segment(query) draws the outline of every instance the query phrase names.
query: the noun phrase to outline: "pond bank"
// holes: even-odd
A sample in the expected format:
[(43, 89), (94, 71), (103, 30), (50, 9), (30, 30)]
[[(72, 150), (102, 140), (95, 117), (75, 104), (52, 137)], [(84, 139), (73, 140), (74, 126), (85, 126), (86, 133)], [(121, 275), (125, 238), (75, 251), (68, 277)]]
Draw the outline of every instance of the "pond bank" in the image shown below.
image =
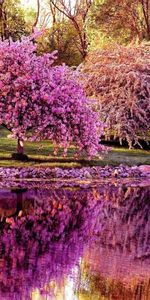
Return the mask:
[(6, 180), (33, 178), (49, 179), (54, 178), (72, 179), (77, 178), (82, 180), (86, 179), (90, 179), (117, 178), (142, 178), (146, 177), (150, 178), (150, 166), (148, 165), (135, 166), (131, 167), (123, 165), (121, 165), (117, 167), (108, 166), (102, 167), (98, 166), (78, 168), (63, 169), (61, 168), (46, 168), (38, 167), (40, 168), (28, 167), (22, 167), (18, 168), (12, 167), (10, 168), (0, 167), (0, 177), (1, 181)]

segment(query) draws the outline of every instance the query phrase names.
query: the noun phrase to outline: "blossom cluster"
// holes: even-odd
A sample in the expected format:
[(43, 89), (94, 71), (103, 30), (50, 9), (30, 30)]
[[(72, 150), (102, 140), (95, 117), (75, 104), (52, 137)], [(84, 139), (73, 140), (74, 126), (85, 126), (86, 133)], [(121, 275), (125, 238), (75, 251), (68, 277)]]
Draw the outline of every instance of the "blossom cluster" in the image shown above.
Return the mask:
[(56, 58), (56, 51), (50, 54), (45, 54), (41, 56), (36, 56), (36, 47), (32, 41), (32, 37), (28, 37), (19, 42), (12, 42), (8, 43), (8, 41), (0, 42), (0, 123), (7, 127), (12, 133), (14, 137), (23, 140), (38, 140), (49, 139), (56, 145), (55, 154), (58, 146), (64, 147), (64, 155), (66, 155), (69, 145), (73, 143), (77, 148), (77, 154), (81, 153), (85, 153), (89, 156), (97, 155), (99, 151), (103, 151), (104, 147), (99, 144), (101, 135), (103, 131), (103, 123), (99, 121), (97, 113), (92, 110), (88, 104), (88, 100), (81, 86), (76, 80), (75, 72), (65, 65), (59, 66), (52, 65)]

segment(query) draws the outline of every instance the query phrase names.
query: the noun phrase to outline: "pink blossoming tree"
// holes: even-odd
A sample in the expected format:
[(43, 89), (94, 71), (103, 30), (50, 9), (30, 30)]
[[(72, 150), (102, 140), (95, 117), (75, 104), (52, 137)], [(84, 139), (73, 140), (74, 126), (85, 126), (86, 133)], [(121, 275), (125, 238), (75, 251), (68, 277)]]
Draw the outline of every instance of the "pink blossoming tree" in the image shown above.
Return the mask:
[(112, 135), (120, 139), (120, 143), (125, 139), (128, 143), (129, 147), (132, 148), (135, 144), (140, 145), (139, 140), (141, 137), (145, 141), (148, 137), (148, 132), (150, 129), (150, 47), (148, 46), (131, 47), (115, 46), (115, 48), (107, 48), (101, 51), (97, 51), (90, 54), (83, 68), (83, 72), (87, 75), (84, 78), (84, 84), (88, 95), (97, 99), (96, 105), (102, 119), (106, 126), (105, 135), (107, 139)]
[(76, 144), (78, 153), (86, 152), (87, 155), (92, 156), (103, 150), (103, 146), (99, 145), (99, 138), (103, 130), (103, 125), (99, 120), (97, 114), (88, 106), (88, 100), (85, 95), (82, 88), (77, 82), (74, 72), (65, 66), (52, 66), (56, 56), (56, 52), (39, 56), (36, 55), (36, 47), (32, 42), (33, 37), (25, 38), (20, 42), (11, 42), (9, 45), (8, 41), (0, 42), (0, 123), (9, 129), (14, 137), (18, 140), (18, 152), (23, 154), (23, 140), (38, 140), (49, 139), (55, 144), (64, 148), (64, 153), (67, 153), (67, 150), (71, 143)]

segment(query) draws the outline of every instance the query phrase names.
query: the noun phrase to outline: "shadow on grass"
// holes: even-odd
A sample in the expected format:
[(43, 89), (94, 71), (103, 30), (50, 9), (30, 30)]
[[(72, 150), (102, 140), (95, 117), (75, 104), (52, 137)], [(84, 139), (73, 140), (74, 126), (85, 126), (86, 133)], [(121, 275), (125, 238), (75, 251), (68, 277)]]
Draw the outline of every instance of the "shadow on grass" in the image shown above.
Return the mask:
[[(91, 163), (93, 161), (89, 161), (85, 159), (76, 159), (78, 160), (71, 158), (61, 158), (63, 157), (57, 158), (54, 157), (50, 158), (39, 158), (33, 157), (33, 158), (30, 156), (27, 161), (20, 160), (18, 159), (19, 160), (16, 159), (15, 161), (27, 163), (33, 162), (36, 163), (42, 163), (46, 162), (53, 163), (79, 163), (83, 165), (86, 165)], [(15, 160), (10, 157), (6, 158), (2, 157), (0, 157), (0, 160), (8, 160), (10, 161)]]
[(2, 155), (0, 155), (0, 166), (3, 167), (31, 167), (29, 166), (36, 167), (48, 167), (53, 168), (57, 167), (64, 168), (77, 168), (86, 167), (99, 166), (103, 167), (107, 165), (113, 166), (117, 166), (121, 164), (124, 164), (130, 166), (145, 164), (146, 164), (150, 165), (150, 153), (141, 155), (139, 155), (132, 153), (129, 155), (125, 152), (120, 153), (119, 151), (115, 150), (108, 154), (103, 156), (101, 159), (94, 159), (90, 160), (86, 159), (75, 159), (72, 157), (65, 157), (67, 158), (59, 157), (53, 157), (39, 156), (29, 155), (29, 158), (27, 162), (25, 162), (17, 160), (13, 160), (10, 155), (5, 157)]
[(114, 148), (114, 144), (109, 144), (109, 146), (113, 146), (112, 151), (107, 154), (102, 155), (101, 159), (93, 158), (95, 159), (90, 160), (85, 157), (82, 157), (78, 159), (74, 158), (75, 151), (75, 147), (71, 146), (68, 150), (68, 154), (66, 158), (63, 157), (63, 149), (59, 149), (58, 156), (53, 156), (53, 145), (48, 141), (30, 143), (32, 142), (25, 142), (25, 153), (29, 158), (27, 162), (12, 159), (11, 155), (16, 151), (17, 142), (15, 140), (8, 138), (6, 130), (0, 130), (0, 167), (48, 167), (55, 168), (53, 167), (70, 168), (78, 168), (92, 166), (101, 166), (103, 167), (107, 165), (113, 166), (117, 166), (121, 164), (132, 166), (137, 165), (146, 164), (150, 165), (150, 151), (143, 150), (139, 149), (134, 149), (130, 150), (125, 147), (120, 147), (117, 142)]

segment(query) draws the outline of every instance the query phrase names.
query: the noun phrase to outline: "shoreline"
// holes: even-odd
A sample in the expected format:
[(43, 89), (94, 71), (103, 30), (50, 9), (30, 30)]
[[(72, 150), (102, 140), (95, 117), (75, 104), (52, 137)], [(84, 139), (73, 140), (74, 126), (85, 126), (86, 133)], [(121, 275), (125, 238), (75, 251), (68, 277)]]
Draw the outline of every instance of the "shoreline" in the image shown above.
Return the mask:
[(1, 181), (5, 180), (28, 179), (55, 179), (59, 178), (66, 179), (87, 179), (91, 180), (94, 179), (121, 178), (143, 178), (147, 177), (150, 178), (150, 165), (146, 165), (134, 166), (130, 167), (122, 164), (117, 167), (109, 166), (102, 167), (100, 166), (87, 167), (77, 168), (69, 168), (65, 169), (58, 167), (51, 168), (37, 167), (0, 167), (0, 177)]

